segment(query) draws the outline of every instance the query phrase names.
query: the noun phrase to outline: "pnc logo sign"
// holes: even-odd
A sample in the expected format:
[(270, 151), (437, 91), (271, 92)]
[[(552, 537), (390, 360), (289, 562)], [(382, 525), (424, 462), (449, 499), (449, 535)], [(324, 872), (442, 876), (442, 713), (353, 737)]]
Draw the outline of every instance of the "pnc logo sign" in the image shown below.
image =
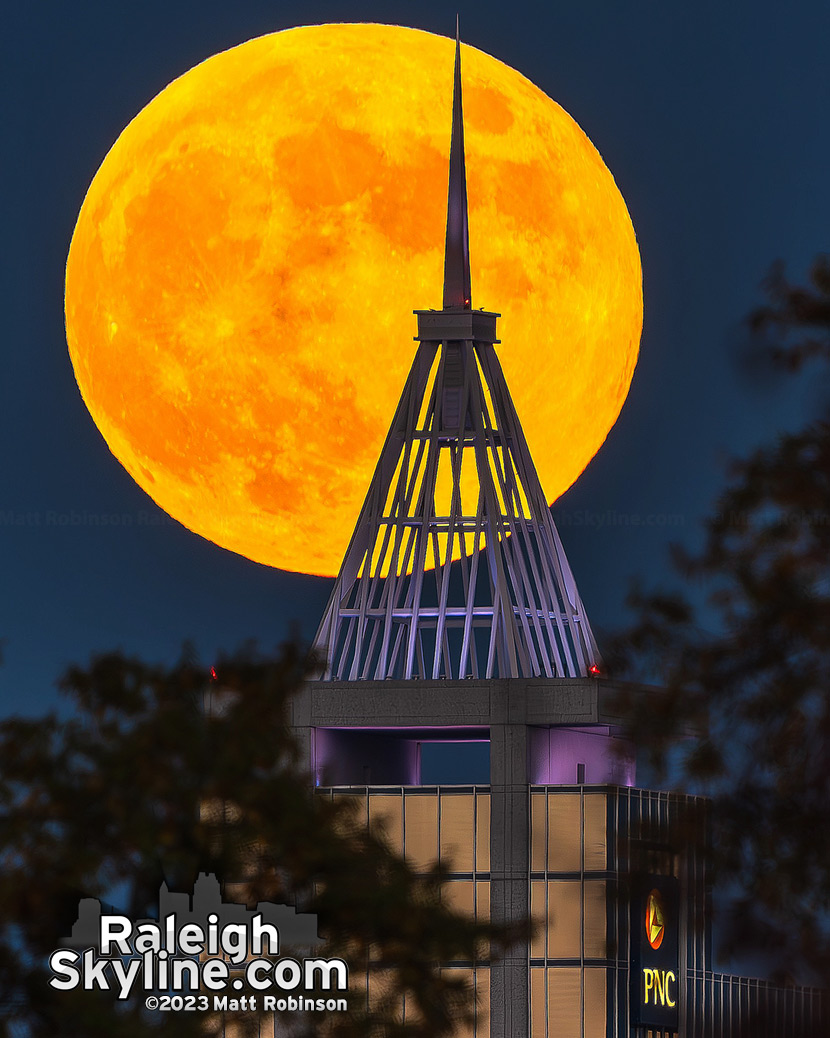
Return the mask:
[(644, 1005), (658, 1005), (672, 1008), (676, 1006), (676, 976), (673, 970), (663, 970), (643, 967), (644, 991)]
[(651, 948), (655, 950), (659, 949), (662, 943), (665, 932), (665, 917), (662, 898), (658, 889), (652, 889), (646, 900), (645, 925), (646, 937)]
[(671, 876), (651, 875), (643, 878), (639, 895), (632, 898), (631, 931), (631, 1019), (635, 1025), (676, 1031), (678, 1024), (678, 1006), (680, 998), (679, 951), (679, 887), (677, 879)]

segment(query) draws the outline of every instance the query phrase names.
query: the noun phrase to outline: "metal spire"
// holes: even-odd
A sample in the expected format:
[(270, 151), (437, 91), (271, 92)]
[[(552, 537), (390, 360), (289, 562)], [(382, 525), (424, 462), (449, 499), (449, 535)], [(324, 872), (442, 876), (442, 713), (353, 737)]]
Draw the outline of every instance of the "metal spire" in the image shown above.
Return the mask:
[(453, 117), (450, 156), (443, 298), (443, 309), (454, 308), (471, 309), (471, 290), (466, 180), (463, 123), (459, 25), (457, 16), (457, 23), (453, 97)]

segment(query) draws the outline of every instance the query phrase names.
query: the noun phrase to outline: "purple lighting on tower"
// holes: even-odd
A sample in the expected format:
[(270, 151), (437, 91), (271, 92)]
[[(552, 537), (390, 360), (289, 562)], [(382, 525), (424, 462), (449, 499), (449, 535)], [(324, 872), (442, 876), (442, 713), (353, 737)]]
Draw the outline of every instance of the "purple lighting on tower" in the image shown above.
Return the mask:
[[(490, 743), (490, 730), (481, 726), (448, 727), (442, 726), (389, 726), (380, 728), (346, 727), (316, 728), (314, 737), (313, 768), (316, 785), (392, 785), (413, 786), (421, 784), (420, 749), (422, 743)], [(609, 784), (630, 787), (635, 785), (636, 765), (634, 748), (605, 724), (579, 728), (543, 727), (531, 729), (528, 748), (529, 782), (535, 785)]]
[(449, 743), (470, 742), (489, 743), (489, 729), (481, 726), (444, 727), (440, 726), (365, 727), (315, 728), (313, 746), (313, 771), (316, 785), (380, 785), (415, 786), (421, 783), (420, 747), (423, 742), (444, 742)]
[(613, 729), (608, 726), (598, 726), (575, 728), (536, 728), (531, 730), (529, 744), (530, 783), (542, 785), (609, 784), (630, 787), (635, 786), (636, 774), (635, 752), (632, 745), (615, 735)]

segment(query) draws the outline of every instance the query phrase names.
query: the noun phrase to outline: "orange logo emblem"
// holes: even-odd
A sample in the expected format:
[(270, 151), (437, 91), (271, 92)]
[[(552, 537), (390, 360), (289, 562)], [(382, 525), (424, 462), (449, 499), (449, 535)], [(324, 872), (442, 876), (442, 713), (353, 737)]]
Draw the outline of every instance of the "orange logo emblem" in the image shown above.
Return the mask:
[(648, 941), (651, 947), (656, 950), (661, 946), (665, 931), (665, 922), (663, 904), (659, 890), (653, 889), (648, 896), (645, 915), (645, 930)]

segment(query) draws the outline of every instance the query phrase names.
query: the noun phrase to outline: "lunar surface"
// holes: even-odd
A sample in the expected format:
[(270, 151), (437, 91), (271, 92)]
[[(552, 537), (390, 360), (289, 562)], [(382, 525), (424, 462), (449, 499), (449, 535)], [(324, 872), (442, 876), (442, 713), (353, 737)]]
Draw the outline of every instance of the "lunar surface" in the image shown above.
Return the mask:
[[(293, 29), (250, 41), (202, 62), (165, 88), (126, 127), (99, 168), (80, 211), (66, 266), (66, 322), (71, 359), (84, 401), (113, 454), (160, 507), (196, 533), (255, 561), (290, 570), (331, 576), (339, 567), (416, 347), (414, 309), (441, 306), (454, 41), (411, 29), (373, 25), (329, 25)], [(551, 502), (572, 484), (601, 445), (624, 403), (636, 361), (642, 318), (641, 268), (632, 222), (612, 176), (586, 135), (562, 108), (516, 71), (476, 49), (461, 46), (473, 305), (501, 312), (499, 355), (547, 496)]]

